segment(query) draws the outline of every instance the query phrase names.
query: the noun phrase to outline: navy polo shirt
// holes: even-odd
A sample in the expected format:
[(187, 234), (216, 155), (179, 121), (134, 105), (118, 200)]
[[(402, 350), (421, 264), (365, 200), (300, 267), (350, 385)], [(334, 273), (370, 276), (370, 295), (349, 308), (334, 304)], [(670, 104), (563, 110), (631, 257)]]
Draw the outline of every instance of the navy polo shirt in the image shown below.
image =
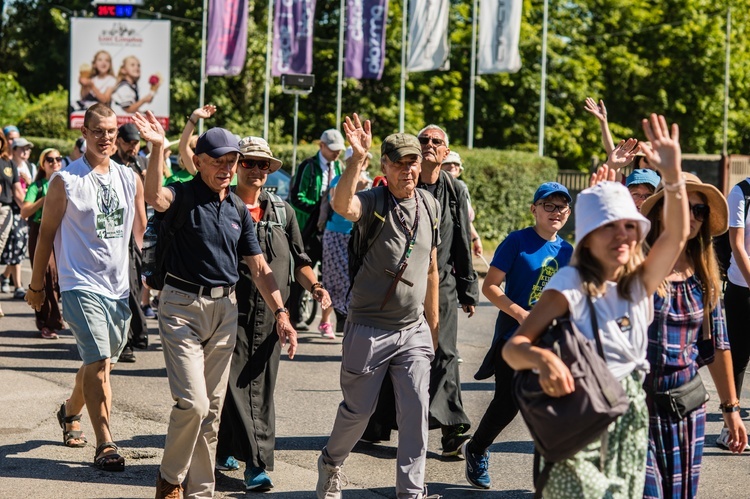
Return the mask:
[(238, 258), (244, 256), (253, 256), (261, 253), (249, 210), (242, 219), (229, 196), (220, 202), (219, 194), (211, 190), (198, 174), (190, 182), (182, 185), (177, 189), (173, 186), (168, 186), (176, 196), (168, 210), (177, 209), (181, 200), (180, 189), (193, 187), (195, 204), (190, 212), (186, 223), (175, 235), (172, 245), (165, 258), (166, 271), (184, 280), (203, 286), (212, 287), (233, 285), (239, 280), (238, 265)]

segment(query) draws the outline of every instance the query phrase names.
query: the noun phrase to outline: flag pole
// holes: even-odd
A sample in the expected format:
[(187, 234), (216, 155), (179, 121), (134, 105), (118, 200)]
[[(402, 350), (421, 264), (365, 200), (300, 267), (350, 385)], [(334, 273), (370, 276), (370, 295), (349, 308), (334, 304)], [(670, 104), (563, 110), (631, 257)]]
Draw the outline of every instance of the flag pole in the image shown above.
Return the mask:
[(399, 133), (403, 133), (405, 128), (405, 84), (407, 76), (406, 67), (407, 24), (408, 4), (408, 0), (403, 0), (402, 27), (402, 42), (400, 88), (399, 111)]
[(731, 48), (730, 44), (731, 40), (731, 7), (727, 5), (726, 32), (725, 61), (724, 95), (723, 124), (723, 143), (722, 154), (726, 157), (728, 153), (728, 119), (729, 97), (730, 73), (730, 60)]
[(274, 0), (269, 0), (267, 19), (267, 32), (266, 55), (265, 75), (264, 94), (264, 115), (263, 138), (268, 141), (269, 139), (269, 118), (270, 96), (271, 74), (272, 48), (273, 24)]
[(345, 29), (345, 0), (340, 0), (340, 27), (339, 34), (338, 57), (337, 95), (336, 114), (336, 129), (340, 128), (341, 123), (342, 105), (343, 70), (344, 33)]
[[(202, 32), (201, 51), (201, 63), (199, 95), (199, 107), (203, 107), (205, 104), (205, 94), (206, 72), (206, 48), (207, 28), (208, 6), (208, 0), (203, 0)], [(198, 135), (202, 134), (203, 128), (203, 120), (200, 118), (198, 125)]]
[(542, 46), (541, 84), (540, 101), (539, 129), (538, 134), (538, 152), (539, 156), (544, 156), (545, 117), (546, 97), (546, 88), (547, 72), (546, 68), (547, 64), (547, 42), (548, 20), (548, 0), (544, 0), (543, 21)]
[[(477, 28), (478, 6), (478, 0), (473, 0), (472, 31), (472, 37), (470, 71), (469, 118), (467, 143), (468, 149), (473, 149), (474, 135), (475, 107), (475, 94), (476, 72), (476, 62)], [(488, 2), (493, 0), (484, 0)]]

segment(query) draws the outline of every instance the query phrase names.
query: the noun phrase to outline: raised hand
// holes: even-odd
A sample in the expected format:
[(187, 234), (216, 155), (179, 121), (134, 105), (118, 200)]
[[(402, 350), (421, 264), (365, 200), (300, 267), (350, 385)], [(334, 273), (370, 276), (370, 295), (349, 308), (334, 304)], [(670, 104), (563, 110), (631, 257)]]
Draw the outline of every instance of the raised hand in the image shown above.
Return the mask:
[(601, 166), (593, 173), (591, 175), (589, 187), (593, 187), (599, 183), (606, 181), (614, 181), (616, 177), (617, 170), (610, 168), (606, 163)]
[(351, 118), (346, 116), (343, 126), (344, 131), (353, 151), (352, 157), (360, 158), (365, 157), (371, 146), (372, 142), (371, 124), (368, 119), (362, 124), (358, 115), (354, 113)]
[(645, 155), (650, 165), (658, 169), (667, 183), (678, 181), (681, 173), (681, 148), (679, 142), (679, 128), (677, 124), (672, 124), (670, 130), (663, 115), (651, 114), (649, 119), (642, 119), (643, 130), (651, 144), (651, 149), (644, 147), (641, 150)]
[(585, 110), (594, 116), (600, 121), (607, 122), (607, 111), (603, 101), (604, 100), (600, 100), (598, 104), (591, 98), (587, 96), (585, 103)]
[(145, 116), (138, 112), (137, 111), (133, 117), (134, 123), (139, 131), (141, 138), (155, 145), (163, 145), (165, 132), (162, 126), (151, 111), (147, 111)]
[(628, 138), (630, 139), (620, 141), (619, 143), (612, 152), (605, 164), (617, 171), (632, 162), (639, 149), (638, 142), (635, 138)]
[(208, 104), (200, 108), (195, 109), (191, 114), (191, 119), (193, 116), (196, 120), (201, 119), (207, 119), (211, 117), (217, 111), (217, 107), (212, 104)]

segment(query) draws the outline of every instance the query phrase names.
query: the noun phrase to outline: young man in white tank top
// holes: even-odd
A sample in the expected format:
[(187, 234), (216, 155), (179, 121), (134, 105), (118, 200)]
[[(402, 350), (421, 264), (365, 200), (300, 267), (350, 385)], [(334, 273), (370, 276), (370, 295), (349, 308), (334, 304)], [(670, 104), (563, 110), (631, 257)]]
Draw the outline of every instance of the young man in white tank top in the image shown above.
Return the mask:
[[(87, 110), (81, 131), (86, 141), (86, 151), (84, 155), (53, 176), (50, 181), (31, 278), (25, 300), (38, 311), (44, 299), (44, 273), (54, 245), (65, 319), (74, 335), (83, 363), (76, 376), (72, 395), (58, 411), (58, 420), (63, 429), (63, 441), (67, 447), (83, 447), (87, 442), (80, 429), (80, 414), (86, 404), (96, 438), (95, 466), (106, 471), (123, 471), (125, 462), (112, 438), (109, 419), (112, 402), (110, 371), (117, 360), (127, 340), (127, 331), (131, 315), (128, 305), (129, 282), (128, 275), (128, 245), (132, 232), (140, 248), (146, 223), (142, 182), (132, 170), (110, 160), (117, 134), (117, 117), (107, 105), (97, 104)], [(159, 157), (152, 157), (151, 161), (158, 169)]]

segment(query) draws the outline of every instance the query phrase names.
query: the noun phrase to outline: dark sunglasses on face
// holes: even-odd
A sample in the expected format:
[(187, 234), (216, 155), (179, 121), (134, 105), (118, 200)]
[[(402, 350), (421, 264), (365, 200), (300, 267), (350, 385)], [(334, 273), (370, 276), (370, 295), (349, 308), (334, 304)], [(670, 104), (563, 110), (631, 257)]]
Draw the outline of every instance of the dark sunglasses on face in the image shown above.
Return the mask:
[(690, 209), (694, 217), (697, 221), (704, 221), (708, 216), (710, 212), (710, 207), (706, 204), (698, 204), (692, 205), (691, 203)]
[(418, 137), (418, 139), (422, 145), (428, 145), (432, 140), (432, 143), (436, 146), (441, 146), (445, 144), (445, 141), (442, 139), (423, 136)]
[(47, 156), (45, 159), (46, 162), (50, 163), (57, 162), (61, 163), (62, 161), (62, 157), (58, 156), (59, 157), (55, 157)]
[(262, 171), (269, 170), (270, 166), (270, 161), (264, 160), (243, 159), (239, 161), (240, 166), (245, 169), (251, 169), (255, 167)]
[(570, 205), (559, 205), (549, 202), (544, 203), (539, 203), (535, 206), (539, 206), (543, 207), (544, 211), (549, 213), (553, 213), (557, 211), (561, 214), (567, 214), (570, 210)]

